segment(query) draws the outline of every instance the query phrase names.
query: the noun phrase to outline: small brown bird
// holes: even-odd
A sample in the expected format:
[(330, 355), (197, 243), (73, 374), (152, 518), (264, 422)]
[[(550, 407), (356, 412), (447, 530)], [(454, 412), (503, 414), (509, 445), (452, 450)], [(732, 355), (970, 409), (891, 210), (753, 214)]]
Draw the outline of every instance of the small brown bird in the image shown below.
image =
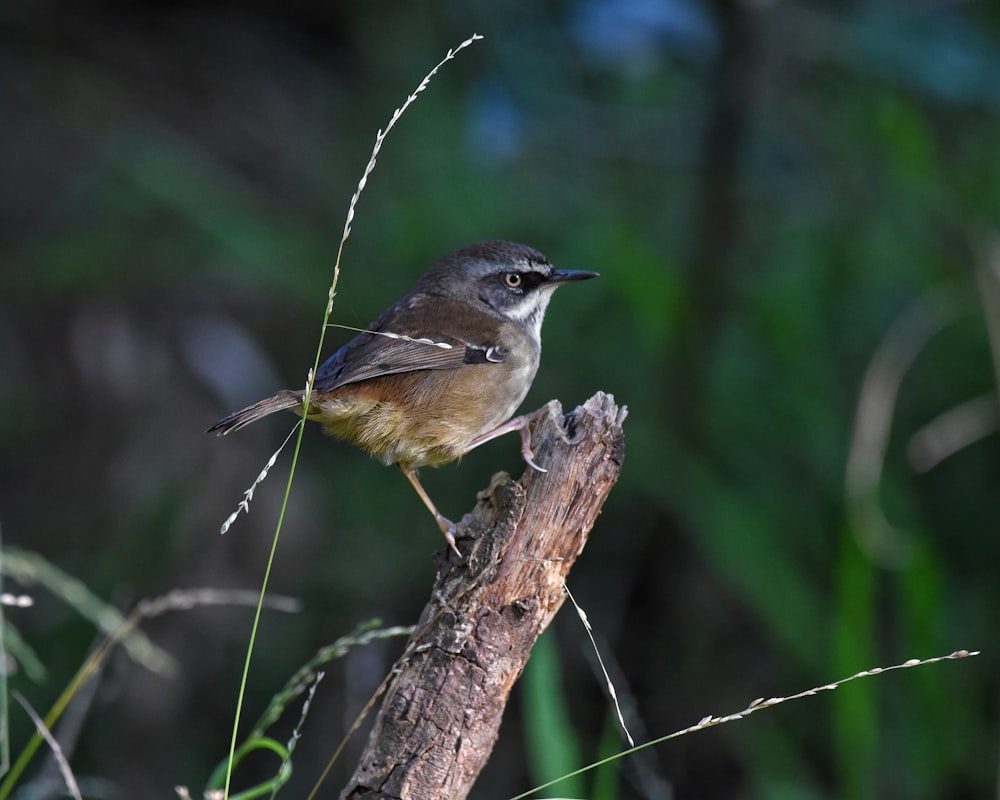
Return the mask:
[[(386, 464), (396, 464), (411, 483), (457, 553), (454, 524), (440, 514), (418, 480), (416, 468), (453, 461), (479, 445), (508, 432), (520, 431), (525, 462), (538, 469), (531, 454), (528, 417), (510, 418), (526, 396), (539, 365), (543, 317), (554, 290), (563, 283), (598, 277), (596, 272), (556, 270), (539, 251), (510, 241), (490, 240), (458, 250), (433, 265), (404, 296), (318, 368), (307, 417), (322, 424), (329, 434), (358, 446)], [(209, 429), (223, 435), (277, 411), (290, 409), (302, 414), (304, 390), (284, 390), (221, 420)]]

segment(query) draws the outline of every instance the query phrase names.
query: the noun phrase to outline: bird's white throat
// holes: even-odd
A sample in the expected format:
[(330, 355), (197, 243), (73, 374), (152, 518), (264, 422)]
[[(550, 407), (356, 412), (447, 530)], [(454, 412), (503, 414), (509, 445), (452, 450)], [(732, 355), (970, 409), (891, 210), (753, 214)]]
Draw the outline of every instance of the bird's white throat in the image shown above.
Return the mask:
[(540, 334), (545, 312), (556, 286), (542, 287), (538, 290), (528, 295), (518, 304), (508, 307), (504, 312), (506, 317), (512, 321), (521, 323), (535, 342), (540, 344)]

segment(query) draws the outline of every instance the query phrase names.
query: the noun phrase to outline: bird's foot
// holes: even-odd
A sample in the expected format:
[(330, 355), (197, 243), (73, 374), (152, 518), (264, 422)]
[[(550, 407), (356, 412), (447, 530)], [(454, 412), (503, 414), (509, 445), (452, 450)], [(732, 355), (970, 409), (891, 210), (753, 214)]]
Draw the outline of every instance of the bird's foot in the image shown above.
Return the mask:
[(465, 558), (458, 548), (455, 536), (457, 529), (455, 524), (439, 513), (435, 513), (435, 518), (440, 529), (443, 533), (448, 544), (452, 551), (461, 558)]
[(521, 449), (522, 455), (526, 463), (537, 471), (542, 473), (546, 473), (547, 469), (542, 467), (535, 462), (533, 453), (531, 449), (531, 430), (532, 422), (528, 416), (517, 418), (523, 420), (523, 424), (518, 428), (521, 441)]

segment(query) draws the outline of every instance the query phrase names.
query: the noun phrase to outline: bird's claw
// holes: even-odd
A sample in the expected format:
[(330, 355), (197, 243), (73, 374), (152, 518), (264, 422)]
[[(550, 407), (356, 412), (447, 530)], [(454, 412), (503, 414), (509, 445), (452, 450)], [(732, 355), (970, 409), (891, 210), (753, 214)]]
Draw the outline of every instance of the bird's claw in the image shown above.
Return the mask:
[(457, 531), (456, 525), (442, 515), (438, 514), (437, 519), (439, 527), (443, 533), (448, 544), (452, 551), (461, 558), (465, 557), (458, 548), (455, 535)]
[(519, 432), (521, 440), (521, 450), (524, 461), (531, 467), (537, 471), (542, 473), (546, 473), (547, 469), (542, 467), (535, 462), (533, 453), (531, 449), (531, 439), (530, 422), (526, 420), (524, 424), (519, 428)]

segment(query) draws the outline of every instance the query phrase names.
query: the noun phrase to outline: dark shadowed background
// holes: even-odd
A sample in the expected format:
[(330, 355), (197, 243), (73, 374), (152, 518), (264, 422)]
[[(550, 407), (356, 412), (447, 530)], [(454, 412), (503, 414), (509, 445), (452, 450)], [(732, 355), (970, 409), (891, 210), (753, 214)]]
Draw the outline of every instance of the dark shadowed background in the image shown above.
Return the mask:
[[(547, 315), (543, 364), (525, 409), (557, 398), (570, 409), (601, 388), (629, 406), (625, 470), (572, 576), (571, 591), (589, 614), (638, 740), (872, 667), (969, 647), (982, 657), (885, 675), (656, 747), (551, 795), (597, 798), (973, 798), (997, 794), (1000, 597), (1000, 448), (996, 365), (1000, 363), (1000, 258), (990, 255), (1000, 218), (1000, 12), (991, 2), (756, 2), (676, 0), (571, 0), (548, 3), (85, 3), (53, 1), (0, 6), (0, 520), (4, 543), (35, 551), (121, 609), (177, 587), (259, 587), (288, 470), (287, 452), (226, 537), (217, 530), (295, 420), (278, 416), (221, 441), (203, 431), (220, 416), (283, 387), (302, 385), (313, 357), (345, 213), (378, 129), (443, 53), (477, 31), (487, 37), (449, 63), (391, 134), (361, 202), (344, 257), (333, 322), (362, 327), (440, 255), (477, 239), (503, 237), (535, 245), (560, 267), (601, 271), (601, 280), (561, 290)], [(442, 537), (401, 475), (308, 429), (270, 588), (302, 599), (300, 614), (265, 613), (247, 695), (248, 721), (313, 652), (369, 618), (409, 625), (425, 601)], [(174, 676), (157, 676), (118, 653), (73, 718), (82, 727), (65, 749), (88, 797), (169, 798), (178, 783), (198, 794), (227, 748), (252, 612), (228, 607), (163, 614), (143, 629), (177, 661)], [(497, 750), (474, 796), (505, 799), (564, 769), (585, 764), (622, 746), (580, 622), (565, 608), (509, 708)], [(285, 797), (302, 797), (401, 647), (398, 640), (358, 651), (330, 668), (305, 725)], [(34, 607), (6, 612), (45, 670), (20, 668), (10, 683), (44, 713), (100, 637), (77, 613), (36, 586)], [(521, 474), (516, 436), (423, 477), (443, 513), (460, 517), (499, 468)], [(257, 756), (236, 775), (239, 788), (273, 775), (277, 759)], [(19, 707), (10, 712), (15, 756), (32, 727)], [(342, 786), (362, 738), (357, 736), (324, 795)], [(297, 703), (274, 730), (283, 742), (298, 716)], [(331, 328), (326, 355), (351, 334)]]

